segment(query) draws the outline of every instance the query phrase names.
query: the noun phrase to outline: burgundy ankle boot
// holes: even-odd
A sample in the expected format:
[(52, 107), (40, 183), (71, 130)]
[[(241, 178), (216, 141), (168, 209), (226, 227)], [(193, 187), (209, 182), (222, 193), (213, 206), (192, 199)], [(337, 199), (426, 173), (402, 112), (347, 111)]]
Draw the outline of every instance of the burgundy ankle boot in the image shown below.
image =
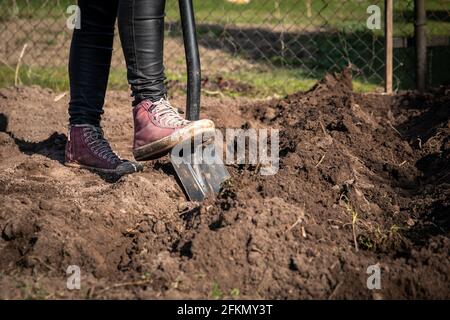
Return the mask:
[(189, 121), (181, 117), (176, 109), (170, 105), (169, 101), (165, 99), (161, 99), (155, 103), (149, 100), (145, 100), (133, 108), (134, 124), (134, 143), (133, 152), (135, 159), (139, 161), (158, 158), (166, 154), (175, 146), (179, 143), (193, 137), (195, 135), (204, 133), (215, 129), (214, 123), (210, 120)]
[(65, 162), (66, 166), (89, 169), (105, 173), (111, 173), (121, 175), (142, 171), (143, 167), (138, 163), (122, 160), (113, 152), (108, 141), (104, 137), (102, 129), (92, 125), (85, 124), (81, 125), (74, 125), (70, 127), (65, 152)]

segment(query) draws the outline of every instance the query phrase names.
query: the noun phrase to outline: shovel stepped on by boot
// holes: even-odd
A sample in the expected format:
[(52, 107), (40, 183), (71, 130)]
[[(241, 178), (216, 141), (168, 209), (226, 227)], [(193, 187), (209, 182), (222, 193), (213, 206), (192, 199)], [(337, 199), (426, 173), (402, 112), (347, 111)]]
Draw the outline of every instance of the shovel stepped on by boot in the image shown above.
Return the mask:
[[(181, 137), (172, 150), (169, 157), (189, 199), (193, 201), (200, 201), (209, 195), (215, 194), (220, 190), (222, 183), (230, 177), (223, 163), (222, 154), (219, 154), (214, 137), (214, 127), (209, 127), (205, 120), (200, 120), (199, 124), (192, 126), (193, 134), (184, 136), (190, 138), (184, 139)], [(187, 119), (198, 123), (200, 111), (201, 75), (200, 62), (192, 0), (179, 0), (182, 27), (186, 59), (188, 78), (186, 109)]]

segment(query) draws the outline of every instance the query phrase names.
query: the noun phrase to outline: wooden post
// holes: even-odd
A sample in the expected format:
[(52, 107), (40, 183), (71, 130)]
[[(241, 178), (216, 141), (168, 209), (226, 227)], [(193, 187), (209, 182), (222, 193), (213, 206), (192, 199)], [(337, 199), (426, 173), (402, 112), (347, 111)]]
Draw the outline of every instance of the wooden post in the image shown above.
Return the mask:
[(427, 59), (427, 50), (426, 27), (426, 15), (425, 0), (414, 0), (415, 21), (414, 25), (415, 35), (416, 57), (416, 87), (419, 92), (423, 93), (426, 88)]
[(307, 16), (309, 18), (313, 17), (312, 16), (312, 0), (306, 0)]
[(393, 0), (385, 0), (385, 92), (389, 94), (393, 93)]

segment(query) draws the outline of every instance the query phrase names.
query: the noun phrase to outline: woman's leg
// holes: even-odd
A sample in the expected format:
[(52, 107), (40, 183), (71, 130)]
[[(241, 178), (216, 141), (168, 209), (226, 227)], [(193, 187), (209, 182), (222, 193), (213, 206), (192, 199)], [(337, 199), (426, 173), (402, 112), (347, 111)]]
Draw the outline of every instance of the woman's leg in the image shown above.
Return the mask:
[(118, 0), (79, 0), (78, 3), (81, 13), (81, 28), (74, 30), (70, 51), (69, 66), (70, 88), (71, 99), (69, 104), (70, 124), (89, 124), (98, 126), (103, 112), (103, 107), (110, 69), (113, 46), (114, 30), (118, 7)]
[(166, 96), (166, 89), (164, 83), (165, 78), (163, 60), (164, 24), (165, 4), (166, 0), (120, 0), (118, 17), (120, 37), (127, 65), (128, 80), (135, 100), (133, 104), (136, 105), (146, 99), (156, 101)]
[(214, 130), (213, 121), (203, 120), (191, 122), (184, 119), (170, 103), (166, 98), (166, 94), (163, 58), (165, 0), (119, 0), (119, 31), (125, 57), (127, 64), (128, 78), (134, 98), (133, 108), (134, 128), (135, 132), (134, 139), (133, 153), (136, 160), (144, 160), (157, 158), (168, 152), (179, 142), (190, 139), (195, 134)]
[(70, 122), (70, 128), (65, 153), (65, 165), (73, 167), (82, 168), (121, 175), (143, 170), (141, 165), (120, 159), (113, 151), (109, 143), (104, 137), (99, 125), (104, 102), (110, 68), (113, 46), (114, 29), (118, 7), (118, 0), (78, 0), (81, 13), (81, 28), (74, 31), (70, 52), (69, 65), (71, 98), (69, 106)]

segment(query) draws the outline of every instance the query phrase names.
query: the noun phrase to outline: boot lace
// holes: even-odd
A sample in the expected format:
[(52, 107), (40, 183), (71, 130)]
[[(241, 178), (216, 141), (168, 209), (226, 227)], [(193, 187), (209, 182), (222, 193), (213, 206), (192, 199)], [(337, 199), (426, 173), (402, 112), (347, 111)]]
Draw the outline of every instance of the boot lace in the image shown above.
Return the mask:
[(93, 151), (95, 155), (104, 159), (111, 163), (117, 163), (121, 161), (117, 154), (112, 150), (108, 141), (104, 138), (104, 134), (102, 129), (98, 127), (87, 127), (83, 129), (84, 138), (85, 136), (87, 146)]
[(189, 124), (190, 121), (183, 118), (179, 113), (177, 109), (173, 107), (167, 99), (162, 98), (154, 103), (153, 101), (152, 108), (154, 111), (157, 118), (162, 125), (169, 127), (175, 128)]

